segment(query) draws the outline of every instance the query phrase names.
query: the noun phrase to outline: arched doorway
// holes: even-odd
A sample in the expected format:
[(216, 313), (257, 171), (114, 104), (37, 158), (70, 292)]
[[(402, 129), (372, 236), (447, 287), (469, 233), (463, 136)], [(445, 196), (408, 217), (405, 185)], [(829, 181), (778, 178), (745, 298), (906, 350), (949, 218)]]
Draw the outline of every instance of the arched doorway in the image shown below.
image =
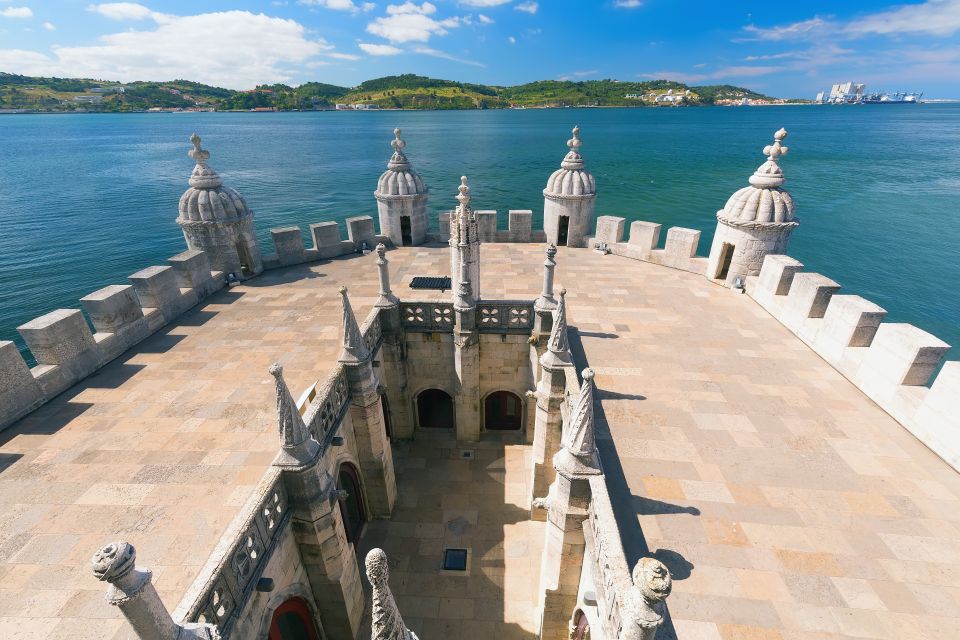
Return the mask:
[(439, 389), (427, 389), (417, 395), (417, 409), (419, 426), (423, 428), (450, 429), (454, 428), (454, 407), (452, 397), (444, 391)]
[(484, 403), (484, 427), (488, 430), (519, 430), (522, 426), (522, 412), (523, 404), (521, 398), (509, 391), (496, 391), (487, 396)]
[(318, 640), (318, 633), (309, 608), (304, 600), (300, 598), (291, 598), (282, 603), (273, 613), (268, 635), (268, 640)]
[(571, 632), (571, 638), (574, 640), (589, 640), (590, 636), (590, 628), (588, 619), (582, 610), (578, 609), (575, 614)]
[(359, 475), (355, 467), (349, 463), (343, 463), (339, 468), (337, 484), (338, 489), (346, 491), (347, 496), (339, 502), (345, 530), (348, 541), (356, 545), (359, 539), (366, 521), (366, 517)]

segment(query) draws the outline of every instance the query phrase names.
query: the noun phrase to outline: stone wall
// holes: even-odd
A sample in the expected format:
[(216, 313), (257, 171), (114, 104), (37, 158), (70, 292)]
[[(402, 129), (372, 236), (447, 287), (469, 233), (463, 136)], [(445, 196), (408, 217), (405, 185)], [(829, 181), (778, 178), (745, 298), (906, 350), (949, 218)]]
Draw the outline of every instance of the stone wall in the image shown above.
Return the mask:
[[(478, 228), (481, 242), (518, 243), (545, 242), (546, 236), (543, 230), (532, 230), (532, 210), (509, 210), (506, 230), (499, 228), (498, 212), (494, 210), (477, 210)], [(450, 220), (451, 211), (439, 213), (439, 220), (440, 228), (439, 233), (432, 233), (427, 235), (427, 240), (431, 242), (448, 242), (450, 235)]]
[(947, 361), (931, 383), (931, 378), (943, 361), (950, 346), (934, 336), (909, 324), (883, 322), (887, 311), (858, 295), (837, 295), (841, 285), (820, 274), (804, 272), (801, 262), (784, 255), (767, 255), (759, 276), (747, 277), (747, 293), (793, 333), (949, 464), (960, 472), (960, 413), (956, 410), (960, 397), (960, 361)]
[(207, 256), (202, 251), (188, 250), (169, 259), (168, 265), (149, 267), (131, 275), (127, 285), (110, 285), (81, 298), (82, 309), (58, 309), (17, 327), (37, 363), (30, 369), (12, 341), (0, 341), (0, 431), (85, 378), (184, 313), (225, 285), (223, 273), (211, 271)]
[(372, 251), (379, 242), (392, 247), (391, 239), (385, 235), (376, 235), (373, 218), (369, 216), (358, 216), (346, 219), (347, 239), (343, 239), (340, 226), (337, 222), (326, 222), (310, 224), (309, 229), (313, 246), (307, 248), (299, 225), (272, 229), (270, 233), (274, 244), (275, 252), (263, 256), (264, 269), (269, 269), (282, 267), (352, 254), (361, 251), (365, 242), (368, 250)]
[[(512, 392), (520, 398), (523, 407), (524, 427), (530, 433), (533, 429), (533, 423), (527, 420), (527, 406), (536, 404), (527, 399), (526, 393), (535, 387), (534, 373), (530, 366), (530, 362), (528, 335), (518, 334), (480, 334), (480, 370), (479, 377), (481, 403), (490, 393), (503, 390)], [(485, 415), (481, 406), (481, 419)]]
[(699, 230), (677, 227), (668, 228), (664, 249), (658, 249), (662, 225), (644, 221), (631, 222), (628, 240), (624, 239), (625, 218), (611, 216), (599, 216), (596, 225), (596, 234), (587, 240), (587, 246), (593, 249), (603, 243), (609, 252), (616, 255), (704, 275), (706, 274), (707, 258), (696, 255), (701, 234)]

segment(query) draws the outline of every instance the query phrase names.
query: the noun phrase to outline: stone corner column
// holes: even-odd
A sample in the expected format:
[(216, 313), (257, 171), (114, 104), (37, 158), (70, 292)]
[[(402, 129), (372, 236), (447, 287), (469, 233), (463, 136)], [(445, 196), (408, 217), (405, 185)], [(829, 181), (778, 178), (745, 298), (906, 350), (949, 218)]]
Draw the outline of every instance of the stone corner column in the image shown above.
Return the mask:
[(152, 574), (151, 570), (135, 567), (136, 551), (132, 545), (122, 540), (105, 545), (96, 552), (90, 562), (96, 579), (110, 583), (105, 598), (110, 604), (118, 607), (140, 640), (219, 640), (220, 636), (216, 626), (200, 624), (177, 625), (164, 605), (152, 583)]
[(343, 348), (339, 361), (344, 366), (350, 392), (350, 416), (356, 438), (358, 459), (371, 514), (378, 518), (388, 518), (396, 502), (397, 494), (391, 444), (387, 436), (380, 391), (380, 385), (372, 365), (372, 355), (364, 342), (347, 295), (347, 287), (340, 287), (343, 309)]
[[(565, 288), (560, 293), (556, 309), (551, 312), (551, 331), (545, 350), (539, 360), (541, 373), (535, 393), (536, 401), (533, 444), (533, 479), (531, 485), (531, 497), (545, 496), (556, 475), (552, 458), (560, 449), (562, 437), (562, 405), (566, 400), (566, 378), (573, 365), (569, 350), (566, 319)], [(545, 509), (532, 503), (531, 519), (545, 521), (548, 515)]]
[(533, 305), (535, 313), (533, 335), (536, 339), (544, 338), (551, 333), (553, 322), (553, 312), (557, 307), (557, 301), (554, 296), (554, 279), (556, 264), (557, 247), (553, 244), (548, 244), (545, 250), (543, 285), (542, 292)]

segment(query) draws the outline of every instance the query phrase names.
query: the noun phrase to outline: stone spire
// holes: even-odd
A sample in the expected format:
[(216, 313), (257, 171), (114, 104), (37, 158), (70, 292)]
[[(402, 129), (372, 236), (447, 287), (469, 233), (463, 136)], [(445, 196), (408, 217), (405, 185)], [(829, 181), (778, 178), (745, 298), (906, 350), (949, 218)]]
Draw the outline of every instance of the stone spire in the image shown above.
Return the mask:
[(366, 573), (372, 588), (371, 607), (371, 640), (418, 640), (416, 634), (406, 628), (392, 593), (389, 586), (389, 571), (387, 557), (382, 549), (374, 548), (366, 556), (365, 563)]
[(558, 471), (562, 463), (565, 471), (582, 475), (600, 474), (600, 467), (596, 449), (593, 404), (593, 383), (594, 373), (592, 369), (588, 368), (582, 372), (583, 381), (577, 401), (564, 429), (563, 445), (558, 455)]
[(543, 363), (554, 366), (562, 366), (571, 364), (569, 349), (568, 331), (566, 317), (565, 303), (566, 289), (559, 291), (559, 300), (554, 315), (552, 328), (548, 343), (548, 349), (544, 357), (547, 361)]
[(367, 360), (370, 354), (365, 344), (349, 300), (346, 287), (340, 287), (339, 292), (342, 299), (342, 319), (343, 333), (342, 344), (343, 348), (339, 362), (359, 362)]
[(449, 243), (451, 255), (451, 278), (453, 283), (460, 282), (461, 260), (467, 261), (472, 299), (479, 300), (481, 296), (480, 287), (480, 243), (477, 217), (470, 204), (471, 200), (471, 195), (467, 177), (461, 176), (457, 199), (458, 205), (450, 216), (450, 236)]
[(468, 309), (474, 306), (470, 279), (469, 264), (467, 260), (467, 243), (460, 243), (460, 265), (457, 290), (456, 308), (463, 309)]
[(296, 405), (283, 376), (283, 368), (280, 364), (275, 362), (268, 369), (269, 373), (275, 378), (276, 400), (281, 455), (278, 461), (282, 464), (304, 464), (314, 459), (319, 447), (318, 443), (313, 439)]

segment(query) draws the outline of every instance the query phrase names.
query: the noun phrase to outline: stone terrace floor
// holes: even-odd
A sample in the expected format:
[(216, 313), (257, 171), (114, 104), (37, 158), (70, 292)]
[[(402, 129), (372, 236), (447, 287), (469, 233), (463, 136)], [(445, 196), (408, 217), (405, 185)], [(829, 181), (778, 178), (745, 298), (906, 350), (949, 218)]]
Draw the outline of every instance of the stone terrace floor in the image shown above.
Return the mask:
[[(406, 625), (421, 638), (476, 640), (536, 638), (534, 623), (545, 523), (530, 520), (528, 503), (532, 470), (531, 447), (519, 444), (519, 434), (484, 434), (480, 443), (457, 443), (451, 434), (425, 432), (414, 441), (397, 444), (394, 449), (399, 500), (391, 519), (369, 523), (359, 544), (361, 561), (372, 547), (382, 547), (390, 562), (390, 584)], [(470, 571), (460, 575), (440, 572), (444, 547), (470, 549)], [(368, 593), (367, 612), (361, 638), (369, 638), (369, 585), (364, 581)], [(463, 452), (472, 452), (472, 459), (464, 459)]]
[[(874, 638), (955, 638), (960, 624), (960, 477), (752, 301), (692, 274), (586, 250), (559, 250), (557, 285), (567, 286), (574, 355), (597, 370), (599, 444), (630, 562), (649, 550), (670, 565), (676, 581), (665, 635), (688, 639), (865, 637)], [(217, 296), (76, 387), (0, 434), (0, 638), (125, 638), (126, 631), (88, 568), (91, 554), (110, 539), (127, 538), (138, 548), (138, 563), (154, 570), (155, 584), (172, 611), (277, 450), (269, 363), (279, 358), (294, 394), (327, 375), (339, 353), (339, 285), (348, 284), (357, 314), (362, 320), (377, 296), (373, 255), (277, 270)], [(487, 298), (533, 298), (540, 290), (543, 254), (538, 245), (483, 245), (482, 290)], [(471, 474), (489, 473), (507, 501), (503, 552), (508, 565), (522, 543), (535, 555), (543, 531), (531, 522), (526, 541), (510, 513), (521, 505), (510, 480), (501, 486), (485, 458), (503, 444), (483, 442), (474, 447), (481, 458), (467, 466)], [(403, 298), (420, 298), (406, 286), (413, 275), (446, 275), (450, 261), (445, 247), (390, 251), (395, 292)], [(391, 535), (391, 523), (371, 523), (364, 546), (380, 539), (388, 553), (399, 553), (397, 573), (436, 562)], [(508, 567), (500, 600), (512, 635), (524, 635), (530, 592), (512, 588)], [(394, 585), (414, 629), (442, 633), (445, 625), (428, 602), (406, 601), (405, 585)], [(416, 469), (426, 439), (398, 446), (399, 483), (423, 483)], [(400, 502), (396, 528), (406, 534), (418, 508), (432, 509), (437, 493), (417, 493), (418, 505)], [(424, 550), (431, 552), (445, 523), (442, 494), (440, 510), (424, 522)], [(491, 540), (472, 543), (493, 561), (500, 549)], [(514, 459), (525, 448), (504, 447), (507, 478)], [(494, 514), (484, 526), (479, 505), (476, 535), (505, 516)], [(477, 553), (472, 570), (489, 566)]]

